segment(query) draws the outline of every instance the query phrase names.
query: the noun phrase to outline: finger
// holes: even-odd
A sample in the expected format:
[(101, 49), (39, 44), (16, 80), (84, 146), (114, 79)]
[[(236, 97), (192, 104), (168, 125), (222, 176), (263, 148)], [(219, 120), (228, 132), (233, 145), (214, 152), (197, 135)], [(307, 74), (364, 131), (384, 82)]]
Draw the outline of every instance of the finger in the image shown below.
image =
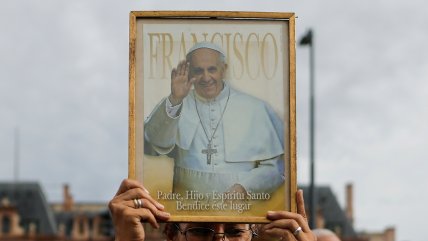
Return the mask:
[(158, 209), (150, 202), (147, 201), (149, 200), (142, 199), (141, 198), (142, 202), (141, 208), (136, 209), (138, 210), (142, 209), (146, 209), (145, 212), (147, 215), (147, 209), (155, 219), (165, 220), (169, 219), (170, 215), (169, 213)]
[(182, 62), (181, 60), (177, 68), (179, 72), (178, 74), (180, 75), (184, 75), (185, 69), (186, 64), (184, 60)]
[(298, 226), (302, 227), (302, 228), (305, 232), (310, 231), (307, 221), (304, 217), (299, 214), (291, 212), (283, 211), (268, 211), (268, 212), (267, 218), (274, 221), (270, 223), (265, 226), (272, 227), (270, 226), (275, 227), (281, 224), (281, 221), (286, 220), (292, 220), (297, 223), (297, 226), (292, 226), (295, 228), (299, 227)]
[(157, 228), (159, 227), (159, 225), (156, 220), (156, 219), (152, 213), (146, 209), (137, 210), (137, 213), (138, 211), (140, 217), (140, 221), (147, 222), (149, 222), (150, 223), (152, 227)]
[(268, 240), (273, 240), (288, 241), (296, 240), (296, 237), (287, 229), (282, 229), (276, 228), (278, 229), (271, 229), (264, 231), (264, 234), (262, 235), (266, 235), (271, 238)]
[(280, 219), (278, 220), (272, 221), (272, 222), (268, 224), (263, 227), (266, 230), (270, 230), (277, 231), (285, 229), (287, 229), (290, 231), (295, 231), (300, 225), (297, 220), (293, 219)]
[(147, 199), (148, 202), (150, 202), (158, 208), (156, 209), (163, 210), (164, 208), (164, 206), (152, 198), (150, 195), (143, 191), (139, 188), (134, 188), (118, 196), (121, 200), (129, 201), (133, 201), (135, 199), (143, 199), (141, 198)]
[(170, 214), (166, 212), (162, 210), (161, 210), (154, 205), (152, 201), (144, 198), (139, 198), (141, 205), (137, 208), (135, 203), (137, 199), (130, 200), (122, 202), (124, 203), (122, 204), (128, 207), (136, 209), (140, 209), (144, 208), (149, 209), (152, 213), (157, 214), (159, 213), (162, 216), (168, 215)]
[(137, 180), (129, 179), (124, 179), (121, 183), (121, 184), (116, 194), (116, 196), (120, 195), (120, 194), (125, 192), (130, 189), (135, 188), (140, 188), (144, 190), (145, 192), (149, 193), (147, 189), (139, 182)]
[(188, 62), (186, 62), (185, 65), (185, 75), (187, 80), (187, 76), (189, 75), (190, 66), (190, 63)]
[(142, 225), (139, 223), (144, 222), (148, 222), (150, 223), (152, 227), (157, 228), (159, 227), (159, 224), (158, 224), (154, 215), (150, 210), (146, 209), (137, 209), (131, 208), (122, 204), (115, 209), (120, 215), (119, 219), (135, 220), (132, 223), (136, 225)]
[(177, 74), (180, 75), (181, 68), (182, 62), (180, 61), (177, 66)]
[[(266, 225), (265, 227), (262, 227), (261, 233), (267, 234), (268, 236), (275, 237), (280, 237), (280, 240), (307, 240), (307, 235), (311, 235), (311, 231), (310, 230), (305, 232), (301, 226), (295, 221), (297, 220), (289, 219), (281, 219), (283, 220), (278, 220), (274, 221), (274, 225), (270, 226)], [(308, 240), (313, 240), (314, 239), (310, 239)]]
[(175, 67), (171, 72), (171, 80), (174, 80), (177, 74), (177, 71)]
[(141, 198), (147, 199), (147, 201), (152, 203), (152, 204), (156, 206), (157, 209), (162, 210), (164, 209), (164, 206), (160, 203), (155, 200), (146, 192), (143, 189), (139, 188), (133, 188), (133, 189), (126, 191), (128, 192), (123, 193), (116, 197), (120, 200), (129, 201), (133, 201), (133, 199), (143, 199)]
[(159, 228), (157, 220), (167, 221), (171, 215), (169, 213), (159, 210), (158, 210), (153, 206), (151, 207), (149, 202), (143, 203), (143, 207), (149, 207), (151, 208), (142, 208), (136, 209), (133, 205), (131, 208), (130, 202), (134, 201), (124, 201), (117, 203), (110, 203), (109, 206), (113, 216), (117, 216), (117, 220), (123, 219), (122, 220), (126, 219), (129, 220), (134, 219), (133, 223), (138, 224), (143, 221), (145, 222), (149, 222), (153, 228)]
[(187, 86), (186, 86), (189, 90), (194, 83), (195, 83), (196, 79), (194, 76), (193, 78), (192, 78), (187, 82)]
[(296, 195), (297, 213), (301, 215), (303, 218), (307, 220), (307, 217), (305, 209), (303, 194), (303, 190), (299, 189), (296, 194)]

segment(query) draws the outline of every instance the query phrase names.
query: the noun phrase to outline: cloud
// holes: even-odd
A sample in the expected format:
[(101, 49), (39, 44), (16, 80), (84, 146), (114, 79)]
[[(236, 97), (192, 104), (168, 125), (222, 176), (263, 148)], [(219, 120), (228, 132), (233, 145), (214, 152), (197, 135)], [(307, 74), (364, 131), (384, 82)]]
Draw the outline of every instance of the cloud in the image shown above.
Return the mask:
[[(299, 39), (310, 26), (315, 31), (316, 57), (316, 181), (321, 184), (330, 184), (340, 200), (344, 200), (344, 184), (352, 181), (355, 186), (355, 212), (357, 229), (380, 230), (389, 225), (396, 225), (398, 240), (425, 240), (424, 234), (412, 230), (423, 230), (425, 207), (428, 197), (418, 185), (428, 181), (424, 172), (427, 168), (426, 155), (428, 110), (426, 104), (428, 93), (428, 48), (428, 34), (425, 30), (427, 3), (421, 0), (411, 1), (377, 1), (362, 5), (360, 1), (345, 1), (331, 0), (314, 2), (298, 1), (224, 1), (207, 2), (191, 1), (173, 3), (169, 1), (122, 1), (118, 3), (111, 1), (68, 1), (48, 0), (41, 2), (10, 0), (3, 3), (0, 9), (0, 106), (0, 181), (13, 179), (13, 132), (19, 126), (21, 145), (21, 180), (41, 180), (51, 201), (61, 200), (61, 185), (68, 181), (77, 200), (106, 201), (112, 196), (120, 182), (127, 174), (128, 86), (128, 15), (130, 10), (240, 10), (297, 12), (296, 35)], [(309, 172), (308, 157), (308, 51), (306, 47), (297, 46), (297, 90), (298, 176), (300, 184), (308, 183)]]

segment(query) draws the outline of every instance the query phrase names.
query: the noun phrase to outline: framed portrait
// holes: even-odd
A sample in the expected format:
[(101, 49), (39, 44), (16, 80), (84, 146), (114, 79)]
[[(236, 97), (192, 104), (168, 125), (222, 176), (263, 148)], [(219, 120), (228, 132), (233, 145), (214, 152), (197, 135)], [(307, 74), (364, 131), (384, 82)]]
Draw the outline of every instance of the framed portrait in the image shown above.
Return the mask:
[(295, 17), (294, 13), (161, 11), (136, 11), (130, 13), (129, 123), (129, 178), (136, 179), (143, 183), (154, 199), (163, 204), (171, 216), (170, 221), (201, 222), (241, 222), (260, 223), (267, 222), (266, 216), (267, 210), (280, 210), (295, 211), (296, 171), (295, 51)]

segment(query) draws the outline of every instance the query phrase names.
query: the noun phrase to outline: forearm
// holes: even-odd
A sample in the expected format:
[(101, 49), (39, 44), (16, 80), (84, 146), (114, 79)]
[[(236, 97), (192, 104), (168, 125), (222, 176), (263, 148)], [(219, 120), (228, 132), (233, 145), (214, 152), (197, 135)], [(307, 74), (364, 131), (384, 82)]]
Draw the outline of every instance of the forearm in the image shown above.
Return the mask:
[(175, 144), (178, 126), (178, 117), (173, 118), (169, 116), (166, 110), (166, 99), (165, 99), (157, 106), (156, 106), (154, 110), (148, 118), (146, 122), (144, 127), (145, 131), (145, 137), (150, 143), (156, 147), (163, 148), (172, 148)]

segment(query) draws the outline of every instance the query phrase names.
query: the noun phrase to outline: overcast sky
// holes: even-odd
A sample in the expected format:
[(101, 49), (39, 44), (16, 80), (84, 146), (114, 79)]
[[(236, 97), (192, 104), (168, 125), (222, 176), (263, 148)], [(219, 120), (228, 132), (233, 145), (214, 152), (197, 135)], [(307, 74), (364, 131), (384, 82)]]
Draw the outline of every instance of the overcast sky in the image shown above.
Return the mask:
[[(316, 76), (316, 180), (318, 184), (330, 185), (343, 207), (345, 184), (351, 181), (354, 185), (355, 223), (358, 230), (379, 231), (389, 226), (397, 227), (397, 241), (425, 241), (428, 194), (426, 186), (428, 182), (428, 127), (428, 26), (427, 3), (421, 0), (405, 1), (349, 1), (333, 0), (315, 1), (237, 0), (233, 1), (219, 0), (206, 3), (199, 1), (124, 0), (118, 1), (94, 0), (47, 0), (41, 1), (1, 0), (0, 8), (0, 181), (13, 181), (14, 131), (20, 130), (20, 180), (40, 181), (50, 201), (61, 201), (63, 183), (69, 183), (76, 201), (107, 201), (112, 197), (120, 182), (127, 174), (128, 86), (128, 20), (130, 10), (218, 10), (295, 12), (298, 17), (296, 21), (296, 34), (298, 39), (311, 27), (315, 32)], [(298, 180), (300, 184), (309, 184), (308, 150), (308, 48), (297, 46), (297, 98)]]

